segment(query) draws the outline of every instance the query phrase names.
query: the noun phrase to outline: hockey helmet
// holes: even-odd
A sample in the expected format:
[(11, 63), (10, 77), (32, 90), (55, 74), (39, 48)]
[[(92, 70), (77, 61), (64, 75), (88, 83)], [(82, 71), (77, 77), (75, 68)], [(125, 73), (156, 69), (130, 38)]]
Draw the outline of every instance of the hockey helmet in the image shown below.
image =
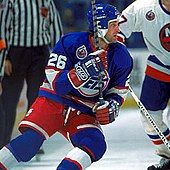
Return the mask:
[[(107, 33), (108, 27), (109, 22), (115, 21), (119, 19), (120, 15), (119, 11), (113, 6), (108, 4), (104, 4), (100, 3), (101, 4), (96, 4), (96, 15), (98, 31), (98, 36), (104, 38), (105, 34)], [(87, 16), (89, 30), (90, 32), (94, 32), (93, 19), (93, 13), (92, 8), (88, 11)]]

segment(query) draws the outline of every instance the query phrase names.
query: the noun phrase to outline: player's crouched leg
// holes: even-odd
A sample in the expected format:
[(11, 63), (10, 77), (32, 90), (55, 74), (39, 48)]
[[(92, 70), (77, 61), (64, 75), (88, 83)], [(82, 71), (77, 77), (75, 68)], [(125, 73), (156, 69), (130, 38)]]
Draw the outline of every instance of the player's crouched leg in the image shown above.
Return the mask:
[(35, 131), (30, 129), (29, 129), (26, 131), (21, 135), (12, 140), (11, 142), (0, 150), (0, 169), (5, 170), (9, 169), (16, 165), (20, 162), (26, 162), (30, 160), (33, 158), (41, 146), (43, 142), (45, 139), (44, 137)]
[(106, 145), (105, 138), (103, 134), (99, 129), (95, 128), (86, 128), (72, 135), (71, 140), (75, 148), (71, 150), (68, 154), (62, 161), (59, 165), (57, 169), (58, 170), (83, 170), (90, 166), (91, 164), (92, 163), (97, 161), (102, 158), (106, 150)]

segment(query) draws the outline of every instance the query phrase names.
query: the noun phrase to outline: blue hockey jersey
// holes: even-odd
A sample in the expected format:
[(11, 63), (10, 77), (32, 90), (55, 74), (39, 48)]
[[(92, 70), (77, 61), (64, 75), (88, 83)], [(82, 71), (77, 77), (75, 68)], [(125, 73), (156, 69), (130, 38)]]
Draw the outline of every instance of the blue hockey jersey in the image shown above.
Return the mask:
[[(69, 71), (74, 68), (75, 64), (87, 57), (91, 53), (95, 51), (93, 44), (90, 33), (86, 32), (74, 32), (76, 33), (71, 33), (64, 36), (57, 42), (49, 58), (47, 66), (45, 70), (46, 78), (40, 88), (39, 92), (39, 96), (44, 96), (50, 99), (63, 104), (79, 110), (84, 113), (93, 114), (92, 109), (95, 103), (99, 101), (98, 77), (93, 77), (88, 80), (84, 85), (79, 88), (75, 88), (70, 81), (68, 77)], [(123, 44), (118, 42), (109, 44), (107, 51), (108, 68), (105, 75), (103, 82), (103, 96), (105, 100), (112, 99), (116, 100), (121, 106), (127, 94), (128, 90), (128, 84), (130, 76), (131, 71), (133, 66), (133, 61), (131, 56), (126, 48)]]

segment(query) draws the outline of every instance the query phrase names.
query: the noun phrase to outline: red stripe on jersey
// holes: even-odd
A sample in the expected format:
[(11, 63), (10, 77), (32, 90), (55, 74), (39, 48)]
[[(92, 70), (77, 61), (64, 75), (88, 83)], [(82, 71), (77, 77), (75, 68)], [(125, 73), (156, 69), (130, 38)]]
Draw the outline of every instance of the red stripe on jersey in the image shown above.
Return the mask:
[(54, 89), (50, 89), (45, 87), (40, 87), (39, 90), (47, 91), (48, 92), (53, 94), (57, 94), (56, 93)]
[(62, 71), (62, 70), (57, 68), (53, 66), (46, 66), (45, 69), (52, 69), (56, 71)]
[(70, 162), (74, 163), (79, 169), (79, 170), (83, 170), (81, 164), (75, 160), (73, 160), (69, 158), (64, 158), (64, 159), (69, 161)]
[(148, 65), (147, 64), (146, 73), (145, 71), (146, 75), (147, 75), (158, 80), (165, 82), (170, 82), (170, 75), (160, 71)]
[(124, 89), (126, 90), (127, 89), (128, 91), (129, 87), (130, 86), (115, 86), (113, 87), (119, 90)]
[(90, 100), (83, 99), (79, 97), (70, 95), (66, 95), (62, 97), (69, 99), (70, 100), (72, 100), (79, 104), (82, 104), (88, 107), (92, 108), (95, 104), (96, 103)]
[(0, 169), (3, 170), (7, 170), (7, 169), (1, 162), (0, 164)]
[(71, 82), (71, 85), (72, 83), (75, 87), (76, 88), (77, 88), (83, 84), (83, 81), (80, 79), (79, 78), (76, 73), (75, 69), (73, 69), (69, 71), (68, 75)]

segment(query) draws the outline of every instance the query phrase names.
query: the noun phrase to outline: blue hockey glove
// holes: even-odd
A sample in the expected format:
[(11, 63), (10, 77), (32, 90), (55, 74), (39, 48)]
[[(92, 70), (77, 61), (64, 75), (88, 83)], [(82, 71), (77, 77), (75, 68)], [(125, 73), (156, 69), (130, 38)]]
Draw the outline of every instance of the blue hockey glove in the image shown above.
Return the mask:
[(101, 72), (105, 70), (103, 69), (105, 69), (103, 64), (99, 56), (103, 51), (104, 53), (104, 50), (99, 50), (97, 51), (92, 53), (87, 57), (83, 60), (78, 62), (75, 66), (75, 70), (78, 76), (81, 80), (85, 81), (91, 77), (95, 76), (98, 77), (100, 73)]
[(93, 111), (97, 112), (96, 113), (96, 118), (99, 122), (101, 125), (105, 125), (113, 122), (118, 115), (119, 109), (119, 103), (114, 100), (110, 100), (112, 101), (105, 101), (104, 104), (101, 105), (98, 101), (96, 104), (93, 108)]
[(104, 70), (108, 67), (106, 67), (107, 65), (105, 59), (106, 61), (106, 52), (103, 50), (98, 50), (98, 51), (91, 53), (84, 59), (76, 64), (75, 63), (75, 68), (70, 71), (68, 75), (70, 81), (75, 88), (78, 88), (80, 86), (92, 77), (98, 77), (100, 73), (104, 72)]

